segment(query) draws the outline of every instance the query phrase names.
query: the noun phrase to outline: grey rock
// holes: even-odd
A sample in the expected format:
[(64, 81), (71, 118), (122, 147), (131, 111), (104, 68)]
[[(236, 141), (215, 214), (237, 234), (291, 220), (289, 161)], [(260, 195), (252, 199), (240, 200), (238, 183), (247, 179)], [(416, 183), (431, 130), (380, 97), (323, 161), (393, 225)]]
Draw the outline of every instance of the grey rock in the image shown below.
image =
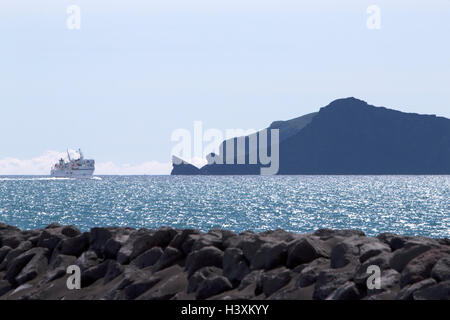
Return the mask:
[[(381, 275), (380, 282), (380, 289), (367, 289), (367, 294), (368, 296), (373, 295), (377, 295), (383, 292), (388, 292), (386, 291), (394, 292), (398, 291), (399, 283), (401, 275), (396, 270), (392, 269), (385, 269), (387, 270), (382, 270)], [(366, 285), (367, 287), (367, 282)]]
[(448, 280), (439, 283), (414, 292), (413, 295), (414, 300), (450, 300), (450, 281)]
[(321, 240), (316, 239), (309, 237), (305, 237), (295, 241), (289, 245), (287, 263), (288, 268), (293, 268), (300, 264), (307, 263), (321, 257), (330, 257), (330, 253), (322, 242)]
[(268, 297), (283, 287), (288, 284), (291, 279), (291, 271), (285, 267), (281, 267), (262, 274), (261, 280), (261, 284), (262, 290), (266, 297)]
[(101, 278), (104, 278), (108, 270), (110, 260), (106, 260), (100, 264), (91, 267), (81, 272), (81, 286), (84, 288), (89, 286), (96, 281)]
[(0, 297), (11, 290), (13, 288), (10, 282), (5, 280), (0, 280)]
[(61, 234), (63, 235), (71, 238), (82, 234), (81, 233), (76, 227), (72, 226), (63, 226), (61, 230)]
[(328, 296), (326, 300), (355, 300), (360, 299), (361, 295), (361, 294), (355, 283), (350, 281), (348, 281), (336, 289), (333, 293)]
[(222, 275), (222, 270), (216, 267), (203, 267), (197, 271), (189, 278), (188, 283), (187, 293), (189, 293), (196, 292), (203, 281), (212, 276), (218, 275)]
[(431, 276), (438, 281), (445, 281), (450, 280), (450, 257), (444, 257), (440, 259), (439, 259), (435, 265), (434, 266), (431, 272)]
[(202, 249), (202, 248), (212, 246), (217, 248), (221, 250), (223, 249), (222, 239), (222, 235), (221, 234), (213, 233), (207, 233), (209, 234), (200, 235), (194, 242), (192, 246), (191, 250), (196, 251)]
[(59, 254), (78, 256), (79, 256), (85, 251), (86, 251), (89, 245), (89, 234), (87, 233), (83, 233), (83, 234), (70, 238), (65, 239), (61, 241), (55, 249), (58, 253)]
[(125, 264), (134, 259), (141, 254), (146, 251), (156, 246), (161, 247), (166, 247), (170, 242), (176, 234), (175, 230), (171, 228), (164, 227), (154, 231), (149, 230), (145, 229), (141, 229), (136, 232), (131, 234), (128, 240), (119, 250), (117, 254), (117, 259), (120, 263)]
[(200, 285), (196, 292), (196, 298), (200, 300), (206, 299), (210, 297), (218, 294), (232, 289), (232, 285), (227, 278), (223, 276), (216, 275), (206, 278)]
[(269, 270), (286, 263), (287, 255), (287, 246), (285, 242), (275, 243), (266, 243), (262, 245), (256, 253), (251, 262), (251, 269), (255, 270), (256, 269), (260, 269)]
[(331, 253), (331, 268), (341, 268), (351, 263), (357, 263), (359, 260), (359, 248), (351, 244), (346, 242), (342, 242), (333, 247)]
[(156, 272), (172, 265), (183, 257), (183, 255), (178, 249), (167, 246), (163, 253), (154, 267), (153, 271)]
[(158, 283), (161, 279), (157, 277), (152, 276), (152, 277), (135, 282), (126, 287), (124, 291), (125, 297), (128, 300), (134, 299), (151, 288)]
[(23, 253), (11, 260), (8, 264), (6, 272), (4, 279), (9, 281), (14, 284), (15, 278), (20, 272), (28, 263), (34, 257), (37, 252), (36, 249), (43, 249), (41, 248), (37, 248), (33, 249), (30, 249), (30, 250)]
[(37, 246), (40, 247), (47, 248), (50, 252), (54, 250), (61, 241), (67, 238), (67, 236), (63, 235), (61, 232), (62, 227), (55, 227), (53, 228), (49, 228), (44, 230), (40, 235), (37, 242)]
[(67, 269), (63, 267), (59, 267), (52, 270), (48, 270), (44, 277), (40, 280), (39, 285), (44, 285), (55, 280), (60, 278), (66, 275), (67, 274), (66, 270)]
[(4, 246), (0, 248), (0, 264), (1, 264), (7, 255), (7, 254), (13, 249), (8, 246)]
[(397, 249), (392, 255), (390, 262), (391, 267), (401, 273), (406, 266), (411, 260), (432, 248), (431, 246), (426, 244), (406, 243), (401, 249)]
[(240, 235), (233, 236), (227, 239), (224, 243), (224, 248), (238, 248), (242, 250), (246, 259), (251, 262), (256, 253), (259, 249), (265, 242), (257, 235), (249, 231), (245, 232), (238, 234)]
[(241, 291), (248, 287), (248, 286), (252, 284), (256, 284), (260, 283), (263, 272), (262, 270), (254, 270), (245, 276), (242, 280), (238, 288)]
[(25, 242), (19, 243), (21, 244), (14, 249), (13, 249), (8, 252), (3, 260), (0, 265), (0, 271), (4, 270), (8, 267), (12, 260), (13, 260), (20, 255), (25, 252), (31, 249), (32, 248), (32, 244), (28, 241), (23, 241)]
[(436, 284), (436, 281), (433, 279), (426, 279), (407, 286), (403, 288), (399, 291), (397, 296), (396, 299), (401, 300), (413, 300), (413, 294), (417, 291), (428, 287)]
[(374, 257), (370, 258), (363, 263), (357, 266), (354, 275), (354, 282), (357, 284), (366, 284), (367, 279), (371, 274), (367, 273), (369, 266), (378, 266), (381, 271), (391, 269), (389, 262), (391, 258), (392, 253), (384, 252), (383, 253)]
[(112, 238), (111, 238), (106, 241), (103, 251), (103, 254), (105, 258), (113, 259), (117, 259), (116, 258), (119, 251), (122, 246), (122, 244), (118, 241)]
[(89, 237), (90, 249), (94, 251), (98, 256), (102, 257), (104, 254), (105, 246), (108, 240), (112, 238), (113, 234), (111, 230), (107, 228), (92, 228), (89, 234)]
[(49, 251), (45, 248), (36, 248), (29, 250), (35, 253), (32, 258), (20, 272), (15, 278), (15, 282), (20, 285), (35, 278), (40, 274), (44, 274), (47, 269), (48, 263), (48, 257)]
[(89, 250), (82, 253), (79, 258), (75, 261), (75, 265), (77, 265), (80, 267), (81, 271), (83, 271), (98, 264), (100, 261), (96, 253), (92, 250)]
[(320, 272), (318, 277), (314, 288), (313, 299), (318, 300), (324, 300), (329, 296), (336, 290), (343, 285), (348, 281), (352, 279), (352, 272), (340, 270), (341, 269), (328, 269)]
[(323, 228), (325, 229), (320, 229), (314, 232), (313, 235), (318, 237), (322, 240), (327, 240), (333, 237), (342, 237), (344, 238), (357, 236), (361, 237), (365, 236), (365, 233), (361, 231), (357, 230), (337, 230), (329, 229)]
[(330, 264), (330, 260), (323, 258), (319, 258), (306, 265), (302, 265), (304, 266), (297, 279), (295, 283), (296, 287), (306, 287), (316, 282), (318, 276), (320, 272), (329, 268)]
[(402, 276), (400, 282), (402, 288), (407, 285), (421, 281), (430, 277), (432, 269), (436, 263), (442, 256), (441, 250), (436, 249), (432, 249), (425, 252), (416, 257), (409, 262), (404, 268), (402, 272)]
[(215, 266), (221, 268), (222, 266), (223, 257), (224, 253), (219, 249), (215, 247), (205, 247), (200, 250), (191, 252), (186, 259), (185, 268), (188, 272), (189, 278), (196, 271), (202, 267), (209, 266)]
[(178, 273), (168, 278), (163, 281), (161, 281), (152, 288), (145, 293), (139, 296), (138, 300), (168, 300), (174, 298), (176, 294), (181, 293), (179, 292), (184, 292), (187, 285), (187, 281), (185, 273)]
[(176, 234), (168, 245), (179, 250), (186, 254), (190, 253), (192, 247), (196, 239), (188, 236), (195, 235), (200, 235), (200, 231), (192, 229), (185, 229), (181, 231), (182, 232)]
[(225, 250), (223, 260), (223, 275), (227, 277), (233, 285), (237, 285), (250, 271), (249, 267), (242, 250), (238, 248), (229, 248)]
[(66, 269), (69, 265), (73, 265), (77, 259), (75, 256), (64, 255), (60, 254), (55, 254), (57, 255), (52, 255), (48, 266), (50, 270), (56, 269), (57, 268), (62, 267)]
[(103, 283), (104, 285), (108, 283), (116, 278), (123, 273), (125, 268), (115, 260), (109, 260), (109, 261), (106, 273), (105, 274)]
[(139, 268), (146, 268), (146, 267), (154, 265), (161, 257), (162, 256), (164, 251), (159, 247), (153, 247), (153, 248), (146, 251), (134, 259), (131, 263)]

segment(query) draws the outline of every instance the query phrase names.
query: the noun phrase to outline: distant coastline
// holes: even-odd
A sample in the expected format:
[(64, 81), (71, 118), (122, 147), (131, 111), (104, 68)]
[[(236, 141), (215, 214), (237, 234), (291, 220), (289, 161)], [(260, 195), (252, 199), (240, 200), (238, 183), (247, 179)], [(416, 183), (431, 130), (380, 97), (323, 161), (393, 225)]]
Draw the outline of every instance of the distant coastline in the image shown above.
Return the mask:
[[(173, 159), (172, 175), (260, 175), (263, 170), (274, 167), (274, 154), (276, 158), (275, 170), (270, 170), (271, 174), (287, 175), (450, 175), (450, 119), (433, 115), (421, 115), (413, 113), (406, 113), (381, 107), (372, 106), (361, 100), (352, 98), (334, 100), (318, 112), (290, 120), (273, 122), (268, 128), (255, 134), (226, 140), (220, 145), (218, 154), (212, 153), (208, 156), (208, 164), (199, 168), (177, 157)], [(267, 135), (267, 142), (260, 146), (261, 138), (264, 142)], [(276, 142), (272, 137), (276, 133)]]

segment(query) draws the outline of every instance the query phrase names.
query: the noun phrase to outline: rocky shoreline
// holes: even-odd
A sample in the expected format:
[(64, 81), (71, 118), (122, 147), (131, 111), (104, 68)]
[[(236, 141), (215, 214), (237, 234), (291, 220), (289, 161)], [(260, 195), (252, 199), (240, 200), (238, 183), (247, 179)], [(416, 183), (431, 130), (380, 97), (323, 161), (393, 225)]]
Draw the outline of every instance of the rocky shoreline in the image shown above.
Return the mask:
[[(164, 227), (157, 230), (122, 228), (95, 228), (83, 233), (73, 226), (50, 225), (43, 229), (23, 231), (15, 227), (0, 223), (0, 300), (20, 299), (41, 300), (71, 300), (75, 299), (104, 300), (165, 300), (174, 299), (185, 300), (224, 299), (233, 300), (268, 299), (335, 300), (366, 299), (433, 300), (450, 299), (450, 239), (402, 236), (386, 233), (371, 238), (356, 230), (336, 230), (322, 229), (310, 234), (297, 234), (279, 230), (260, 233), (246, 232), (238, 234), (225, 230), (212, 230), (207, 233), (187, 229), (181, 230)], [(81, 273), (81, 289), (69, 289), (67, 283), (73, 275), (67, 273), (67, 268), (73, 265), (78, 266)], [(368, 271), (373, 265), (381, 271), (380, 277)]]

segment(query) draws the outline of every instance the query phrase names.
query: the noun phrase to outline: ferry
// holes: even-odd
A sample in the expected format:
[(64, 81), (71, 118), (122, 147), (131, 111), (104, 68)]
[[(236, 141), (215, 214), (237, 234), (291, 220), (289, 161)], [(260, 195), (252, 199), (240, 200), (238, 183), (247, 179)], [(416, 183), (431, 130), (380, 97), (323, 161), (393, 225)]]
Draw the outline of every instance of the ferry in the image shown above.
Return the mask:
[(51, 169), (50, 177), (65, 178), (92, 178), (95, 168), (95, 160), (89, 159), (85, 159), (80, 148), (79, 151), (79, 159), (72, 159), (68, 151), (67, 152), (68, 158), (68, 162), (61, 158)]

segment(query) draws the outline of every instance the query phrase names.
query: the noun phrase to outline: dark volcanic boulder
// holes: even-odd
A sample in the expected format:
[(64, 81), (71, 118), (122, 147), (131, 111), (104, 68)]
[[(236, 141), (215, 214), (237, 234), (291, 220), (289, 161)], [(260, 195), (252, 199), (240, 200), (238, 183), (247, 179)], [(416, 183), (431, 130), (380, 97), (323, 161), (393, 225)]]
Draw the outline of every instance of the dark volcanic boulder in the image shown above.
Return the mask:
[(196, 299), (205, 299), (218, 294), (232, 289), (232, 285), (226, 277), (217, 275), (209, 277), (202, 282), (200, 284), (196, 292)]
[[(12, 283), (15, 283), (15, 278), (22, 270), (32, 259), (36, 255), (41, 255), (45, 256), (48, 252), (45, 248), (33, 248), (19, 255), (10, 261), (8, 264), (5, 276), (4, 278)], [(30, 270), (32, 269), (30, 266)]]
[(239, 287), (238, 288), (239, 290), (243, 290), (249, 286), (253, 284), (257, 284), (260, 283), (262, 275), (263, 275), (263, 270), (254, 270), (245, 276), (240, 283)]
[(313, 261), (304, 267), (301, 271), (296, 281), (296, 287), (305, 287), (315, 283), (320, 272), (324, 270), (329, 268), (330, 264), (330, 260), (323, 258), (318, 258)]
[(92, 228), (89, 234), (89, 237), (90, 249), (94, 251), (99, 256), (103, 256), (105, 247), (107, 241), (113, 237), (113, 232), (107, 228)]
[(359, 248), (349, 243), (343, 242), (333, 247), (331, 253), (331, 268), (340, 268), (345, 266), (351, 263), (359, 263)]
[(0, 248), (0, 264), (2, 263), (4, 259), (7, 255), (12, 249), (11, 248), (7, 246), (4, 246)]
[(222, 270), (216, 267), (203, 267), (197, 271), (189, 278), (188, 283), (187, 293), (189, 293), (196, 292), (202, 282), (209, 278), (213, 276), (220, 275), (222, 275)]
[(163, 253), (154, 267), (153, 271), (156, 272), (172, 265), (183, 257), (183, 255), (178, 249), (170, 247), (166, 247), (166, 248)]
[(360, 298), (361, 294), (359, 290), (354, 282), (348, 281), (339, 287), (331, 294), (327, 298), (327, 300), (356, 300)]
[(125, 288), (124, 292), (125, 296), (126, 299), (129, 300), (134, 299), (148, 290), (158, 283), (161, 279), (158, 277), (153, 276), (139, 281), (134, 282)]
[(213, 246), (221, 250), (223, 249), (222, 239), (222, 235), (221, 234), (213, 233), (209, 233), (207, 234), (201, 235), (197, 237), (197, 238), (194, 242), (191, 248), (191, 250), (199, 250), (205, 247), (212, 246)]
[(252, 232), (247, 231), (239, 234), (240, 235), (233, 236), (227, 239), (224, 244), (224, 248), (238, 248), (242, 250), (246, 259), (251, 262), (256, 253), (259, 249), (265, 242), (260, 237)]
[(61, 267), (65, 269), (70, 265), (73, 265), (77, 259), (75, 256), (73, 256), (58, 254), (60, 255), (53, 255), (50, 259), (49, 264), (48, 266), (50, 270), (53, 270), (57, 268)]
[(104, 277), (104, 282), (102, 283), (106, 284), (117, 277), (123, 273), (124, 269), (124, 267), (116, 261), (114, 260), (109, 260), (108, 266)]
[(127, 264), (128, 263), (144, 252), (154, 247), (166, 247), (170, 242), (176, 234), (175, 230), (171, 228), (161, 228), (155, 231), (145, 229), (141, 229), (136, 232), (132, 233), (129, 238), (119, 250), (117, 254), (117, 261), (123, 264)]
[(401, 287), (424, 280), (430, 277), (432, 269), (436, 263), (442, 256), (442, 252), (437, 249), (432, 249), (418, 256), (410, 261), (403, 270), (401, 274), (401, 278), (400, 283)]
[(358, 284), (366, 284), (367, 279), (371, 274), (367, 273), (369, 266), (378, 266), (381, 271), (391, 269), (389, 262), (391, 258), (391, 253), (384, 252), (377, 256), (371, 258), (367, 260), (363, 263), (357, 266), (354, 275), (354, 282)]
[(392, 256), (390, 260), (390, 266), (399, 272), (401, 272), (404, 268), (411, 260), (432, 248), (430, 245), (424, 244), (407, 243), (404, 247), (395, 251)]
[(260, 282), (262, 290), (266, 297), (268, 297), (283, 287), (288, 284), (292, 277), (290, 270), (284, 267), (281, 267), (262, 274)]
[(130, 263), (140, 268), (146, 268), (146, 267), (154, 265), (160, 258), (163, 255), (164, 251), (159, 247), (155, 247), (153, 248), (148, 250), (143, 253), (136, 258)]
[(193, 273), (202, 267), (209, 266), (214, 266), (222, 268), (222, 264), (223, 258), (224, 253), (219, 249), (215, 247), (205, 247), (200, 250), (191, 252), (188, 256), (186, 260), (185, 267), (188, 272), (189, 276), (193, 275)]
[(313, 299), (319, 300), (323, 300), (325, 299), (336, 290), (343, 285), (352, 278), (352, 272), (335, 269), (328, 269), (320, 272), (316, 282), (313, 295)]
[(40, 274), (44, 274), (46, 272), (48, 264), (48, 256), (49, 252), (48, 249), (42, 248), (34, 248), (28, 252), (32, 251), (35, 253), (32, 258), (20, 272), (15, 278), (16, 284), (20, 285), (26, 282), (35, 278)]
[(223, 275), (229, 279), (232, 284), (238, 284), (250, 271), (247, 260), (246, 260), (242, 250), (237, 248), (229, 248), (225, 250), (223, 260)]
[(307, 263), (312, 261), (320, 257), (330, 257), (328, 250), (321, 240), (308, 237), (304, 237), (289, 244), (288, 252), (287, 265), (289, 268), (293, 268), (300, 264)]
[(7, 246), (13, 248), (13, 249), (19, 246), (21, 242), (25, 241), (28, 237), (18, 228), (1, 223), (0, 224), (0, 247), (3, 246)]
[(256, 253), (251, 262), (251, 267), (253, 270), (258, 269), (262, 269), (269, 270), (274, 268), (280, 265), (284, 265), (286, 263), (287, 253), (287, 245), (283, 241), (279, 243), (266, 243), (262, 245)]
[(396, 299), (401, 300), (411, 300), (413, 299), (413, 295), (415, 292), (436, 284), (436, 281), (433, 279), (426, 279), (407, 286), (403, 288), (399, 291), (397, 296)]
[(80, 230), (73, 226), (65, 226), (61, 228), (61, 234), (67, 237), (71, 237), (70, 238), (77, 236), (81, 234)]
[(434, 266), (431, 272), (431, 276), (438, 281), (445, 281), (450, 280), (450, 257), (447, 256), (440, 259)]
[(65, 239), (61, 241), (55, 249), (59, 255), (60, 254), (77, 256), (79, 256), (85, 251), (86, 251), (89, 245), (89, 234), (87, 233), (83, 233), (83, 234), (70, 238)]
[(12, 289), (12, 286), (10, 282), (5, 280), (0, 280), (0, 297)]
[(32, 243), (28, 241), (24, 241), (18, 246), (14, 249), (8, 251), (6, 255), (0, 265), (0, 271), (5, 270), (13, 259), (14, 259), (23, 253), (31, 249), (32, 247)]
[(361, 236), (361, 237), (365, 236), (365, 233), (361, 231), (357, 230), (339, 230), (329, 229), (323, 228), (325, 229), (319, 229), (314, 232), (313, 235), (318, 237), (322, 240), (327, 240), (334, 237), (340, 237), (344, 238), (356, 236)]
[(193, 245), (197, 238), (195, 237), (191, 237), (191, 235), (195, 235), (198, 236), (200, 235), (200, 231), (192, 229), (185, 229), (178, 233), (176, 234), (170, 243), (169, 246), (178, 249), (184, 253), (185, 255), (189, 254)]
[(94, 251), (90, 250), (83, 252), (80, 256), (75, 262), (75, 264), (79, 266), (82, 272), (83, 271), (87, 269), (100, 263), (100, 261), (97, 255)]
[(81, 272), (81, 285), (82, 287), (86, 287), (90, 285), (99, 279), (105, 277), (109, 267), (110, 260), (106, 260), (100, 264), (96, 265), (93, 266)]
[(414, 292), (413, 296), (415, 300), (450, 300), (450, 281), (444, 281), (439, 283)]

